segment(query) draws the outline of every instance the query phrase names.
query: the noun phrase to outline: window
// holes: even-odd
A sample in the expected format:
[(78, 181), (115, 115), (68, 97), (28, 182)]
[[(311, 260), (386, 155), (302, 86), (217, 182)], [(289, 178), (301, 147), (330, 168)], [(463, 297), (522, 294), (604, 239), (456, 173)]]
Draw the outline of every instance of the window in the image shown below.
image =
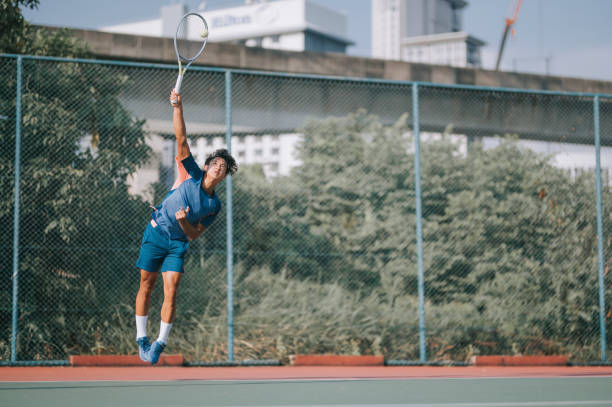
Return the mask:
[(211, 138), (207, 138), (206, 143), (207, 146), (212, 146), (213, 144), (213, 139)]
[(278, 155), (279, 153), (279, 148), (272, 148), (271, 152), (273, 156), (274, 155)]
[(238, 152), (238, 156), (241, 158), (244, 158), (245, 156), (245, 151), (243, 150)]
[(262, 156), (263, 154), (263, 150), (261, 149), (256, 149), (255, 151), (255, 155), (258, 156)]

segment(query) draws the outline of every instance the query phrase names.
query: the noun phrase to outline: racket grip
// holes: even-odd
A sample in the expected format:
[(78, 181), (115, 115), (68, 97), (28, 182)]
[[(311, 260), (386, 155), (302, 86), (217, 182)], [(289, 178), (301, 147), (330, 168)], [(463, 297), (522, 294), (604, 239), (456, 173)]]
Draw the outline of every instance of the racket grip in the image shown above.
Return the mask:
[(177, 78), (177, 80), (174, 89), (177, 94), (180, 94), (181, 85), (182, 83), (183, 75), (179, 74)]
[[(175, 85), (174, 90), (176, 94), (180, 94), (180, 90), (182, 81), (183, 75), (179, 74)], [(176, 105), (177, 103), (177, 99), (173, 99), (171, 102), (172, 105)]]

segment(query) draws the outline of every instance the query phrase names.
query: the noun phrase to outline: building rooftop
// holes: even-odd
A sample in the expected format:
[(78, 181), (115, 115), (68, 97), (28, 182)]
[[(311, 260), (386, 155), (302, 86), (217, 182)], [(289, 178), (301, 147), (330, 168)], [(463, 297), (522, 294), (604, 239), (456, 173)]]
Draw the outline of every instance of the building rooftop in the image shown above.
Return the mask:
[(452, 32), (436, 34), (418, 36), (406, 37), (401, 40), (401, 44), (404, 45), (431, 44), (444, 42), (464, 40), (479, 46), (485, 45), (485, 42), (465, 32), (459, 31), (461, 32)]

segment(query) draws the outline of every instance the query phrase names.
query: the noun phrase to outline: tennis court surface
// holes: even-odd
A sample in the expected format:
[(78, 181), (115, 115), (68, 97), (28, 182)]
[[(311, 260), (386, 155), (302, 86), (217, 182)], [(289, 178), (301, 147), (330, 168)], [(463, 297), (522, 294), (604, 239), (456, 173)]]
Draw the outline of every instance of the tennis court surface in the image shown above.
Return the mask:
[(441, 407), (492, 406), (612, 406), (612, 367), (402, 367), (285, 367), (10, 367), (0, 367), (0, 405), (25, 407), (36, 406), (268, 406), (435, 406)]

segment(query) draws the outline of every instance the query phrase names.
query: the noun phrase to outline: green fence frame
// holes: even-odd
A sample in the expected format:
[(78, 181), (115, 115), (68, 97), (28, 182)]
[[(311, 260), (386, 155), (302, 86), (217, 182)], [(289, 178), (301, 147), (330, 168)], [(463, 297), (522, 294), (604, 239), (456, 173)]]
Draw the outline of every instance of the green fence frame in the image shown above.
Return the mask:
[[(297, 74), (203, 67), (193, 66), (192, 70), (225, 73), (226, 145), (231, 149), (232, 123), (232, 109), (231, 86), (233, 73), (239, 73), (263, 76), (284, 77), (379, 84), (400, 84), (412, 87), (415, 164), (416, 224), (418, 269), (419, 320), (419, 333), (420, 361), (386, 361), (391, 365), (410, 365), (433, 364), (428, 362), (425, 347), (426, 335), (425, 302), (422, 237), (420, 140), (419, 127), (419, 88), (448, 88), (542, 95), (576, 96), (593, 99), (595, 153), (596, 157), (596, 192), (598, 245), (597, 249), (598, 263), (599, 306), (601, 359), (589, 364), (607, 364), (605, 315), (604, 276), (602, 184), (601, 176), (599, 107), (600, 98), (612, 98), (607, 94), (518, 89), (463, 85), (453, 85), (418, 82)], [(24, 60), (57, 61), (55, 62), (107, 65), (163, 69), (176, 69), (174, 65), (105, 60), (75, 59), (25, 55), (0, 54), (1, 58), (15, 59), (17, 84), (15, 117), (16, 126), (14, 190), (14, 214), (12, 284), (12, 314), (11, 355), (10, 362), (0, 362), (0, 365), (30, 366), (35, 365), (68, 365), (68, 360), (50, 361), (31, 361), (19, 360), (17, 352), (18, 328), (18, 311), (17, 307), (19, 291), (18, 277), (19, 261), (19, 217), (21, 146), (21, 130), (22, 64)], [(228, 360), (215, 363), (220, 365), (257, 364), (257, 361), (246, 361), (238, 363), (234, 361), (233, 281), (232, 179), (227, 177), (227, 239), (226, 244), (227, 260)], [(261, 360), (259, 364), (269, 365), (277, 362)]]

